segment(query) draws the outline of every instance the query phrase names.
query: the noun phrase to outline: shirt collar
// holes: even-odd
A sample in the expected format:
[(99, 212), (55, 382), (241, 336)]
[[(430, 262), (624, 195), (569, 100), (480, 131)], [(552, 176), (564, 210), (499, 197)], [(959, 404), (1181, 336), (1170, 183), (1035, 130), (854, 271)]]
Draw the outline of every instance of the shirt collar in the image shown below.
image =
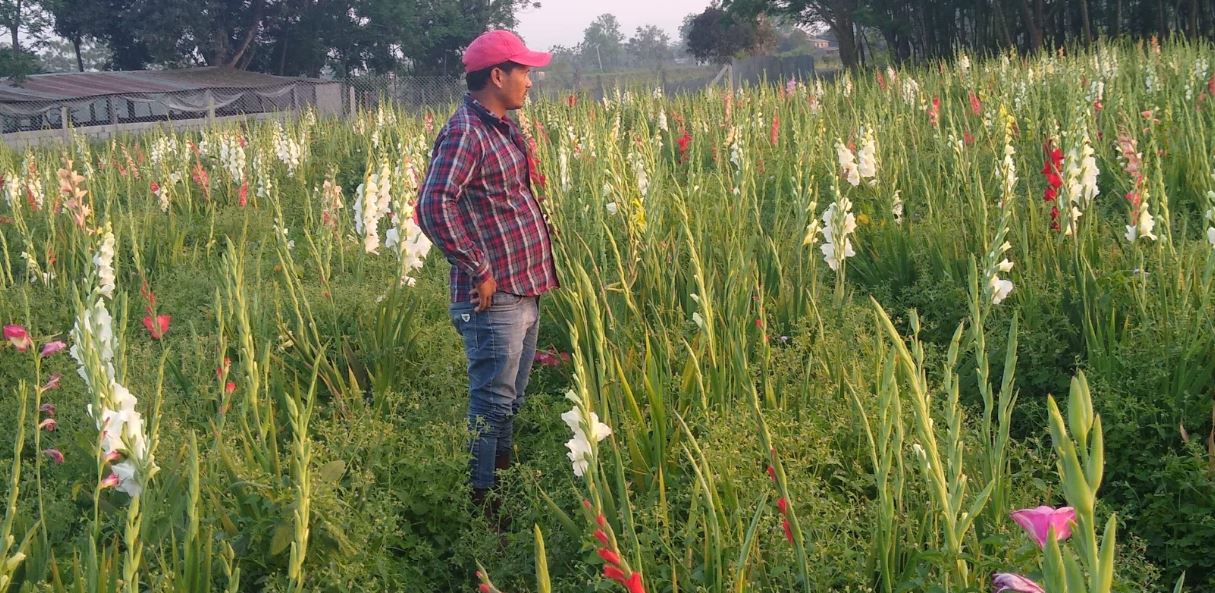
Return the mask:
[(493, 125), (510, 128), (510, 119), (503, 117), (499, 117), (490, 111), (481, 103), (474, 98), (469, 92), (464, 95), (464, 101), (467, 106), (484, 120)]

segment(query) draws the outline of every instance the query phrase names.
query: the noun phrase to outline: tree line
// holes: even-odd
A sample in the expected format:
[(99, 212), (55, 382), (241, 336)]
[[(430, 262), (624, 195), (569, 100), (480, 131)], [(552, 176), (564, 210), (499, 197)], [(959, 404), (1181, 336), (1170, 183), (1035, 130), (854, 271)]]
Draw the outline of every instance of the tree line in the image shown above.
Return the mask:
[(1015, 48), (1028, 53), (1075, 43), (1087, 44), (1101, 37), (1164, 38), (1175, 36), (1215, 39), (1215, 0), (919, 0), (912, 2), (897, 0), (723, 0), (722, 7), (739, 18), (754, 19), (762, 15), (804, 25), (825, 24), (837, 38), (841, 62), (850, 67), (861, 65), (881, 47), (896, 61), (923, 60), (950, 56), (960, 49), (982, 54)]
[(369, 72), (407, 71), (414, 74), (440, 74), (460, 71), (460, 52), (476, 35), (490, 27), (515, 27), (517, 11), (536, 4), (529, 0), (447, 0), (439, 2), (420, 0), (0, 0), (0, 25), (8, 34), (8, 46), (0, 51), (0, 74), (12, 75), (40, 67), (31, 47), (34, 41), (53, 44), (58, 37), (70, 43), (78, 70), (84, 70), (92, 48), (106, 49), (103, 68), (132, 71), (149, 67), (219, 66), (285, 75), (317, 76), (324, 71), (340, 76)]

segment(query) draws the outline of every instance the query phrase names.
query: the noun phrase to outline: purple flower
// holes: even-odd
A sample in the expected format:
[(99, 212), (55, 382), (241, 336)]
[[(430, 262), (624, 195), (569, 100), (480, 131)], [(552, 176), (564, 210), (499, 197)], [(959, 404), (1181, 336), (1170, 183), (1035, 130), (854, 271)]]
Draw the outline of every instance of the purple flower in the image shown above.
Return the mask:
[(39, 407), (39, 411), (53, 418), (56, 414), (56, 406), (51, 403), (44, 403)]
[(1039, 585), (1033, 581), (1020, 575), (1009, 573), (994, 573), (993, 580), (994, 593), (1045, 593), (1045, 590)]
[(1056, 541), (1061, 541), (1070, 537), (1072, 525), (1075, 521), (1075, 510), (1071, 507), (1064, 507), (1057, 509), (1047, 506), (1041, 506), (1031, 509), (1023, 509), (1011, 513), (1012, 519), (1025, 529), (1028, 534), (1037, 542), (1040, 547), (1045, 547), (1049, 531), (1053, 528)]

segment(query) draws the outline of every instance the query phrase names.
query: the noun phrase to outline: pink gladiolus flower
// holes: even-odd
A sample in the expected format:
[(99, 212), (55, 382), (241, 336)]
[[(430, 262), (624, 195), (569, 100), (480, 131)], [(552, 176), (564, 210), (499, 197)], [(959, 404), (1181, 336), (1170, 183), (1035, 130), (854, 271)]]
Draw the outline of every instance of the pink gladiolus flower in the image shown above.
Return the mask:
[(67, 347), (66, 343), (62, 341), (54, 341), (45, 344), (41, 350), (40, 357), (45, 358), (55, 354), (63, 350)]
[(62, 375), (57, 373), (51, 376), (48, 380), (46, 384), (42, 386), (41, 390), (44, 392), (58, 387), (61, 379)]
[(53, 461), (57, 464), (62, 464), (65, 459), (63, 453), (56, 449), (51, 448), (43, 450), (43, 454), (49, 457)]
[(1039, 585), (1033, 581), (1020, 575), (1009, 573), (995, 573), (993, 576), (993, 586), (996, 593), (1045, 593), (1044, 589)]
[(104, 456), (102, 460), (106, 463), (113, 463), (122, 461), (124, 459), (124, 455), (117, 450), (112, 450)]
[(1035, 508), (1019, 510), (1011, 513), (1012, 519), (1022, 527), (1041, 547), (1045, 546), (1049, 531), (1053, 529), (1055, 541), (1061, 541), (1070, 537), (1072, 525), (1075, 521), (1075, 510), (1071, 507), (1064, 507), (1057, 509), (1046, 506), (1040, 506)]
[(32, 346), (32, 341), (29, 336), (28, 332), (24, 326), (13, 324), (3, 326), (3, 332), (4, 338), (8, 340), (20, 352), (24, 352)]
[(46, 414), (50, 417), (54, 417), (56, 414), (56, 406), (51, 403), (43, 403), (39, 408), (39, 412)]
[(119, 484), (121, 480), (119, 476), (115, 473), (111, 473), (105, 478), (104, 478), (100, 484), (100, 489), (105, 489), (115, 487)]
[(43, 429), (48, 431), (48, 432), (56, 430), (57, 426), (56, 420), (52, 418), (46, 418), (39, 423), (39, 429)]

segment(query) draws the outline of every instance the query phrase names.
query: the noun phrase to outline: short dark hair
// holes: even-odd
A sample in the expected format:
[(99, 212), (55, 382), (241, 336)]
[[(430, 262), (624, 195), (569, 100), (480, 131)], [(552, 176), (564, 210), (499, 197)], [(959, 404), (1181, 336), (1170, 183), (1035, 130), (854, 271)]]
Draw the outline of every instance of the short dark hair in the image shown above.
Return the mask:
[(485, 88), (489, 81), (492, 71), (496, 68), (501, 69), (508, 74), (518, 68), (524, 67), (520, 64), (511, 60), (476, 71), (466, 73), (465, 78), (468, 90), (471, 91), (479, 91)]

